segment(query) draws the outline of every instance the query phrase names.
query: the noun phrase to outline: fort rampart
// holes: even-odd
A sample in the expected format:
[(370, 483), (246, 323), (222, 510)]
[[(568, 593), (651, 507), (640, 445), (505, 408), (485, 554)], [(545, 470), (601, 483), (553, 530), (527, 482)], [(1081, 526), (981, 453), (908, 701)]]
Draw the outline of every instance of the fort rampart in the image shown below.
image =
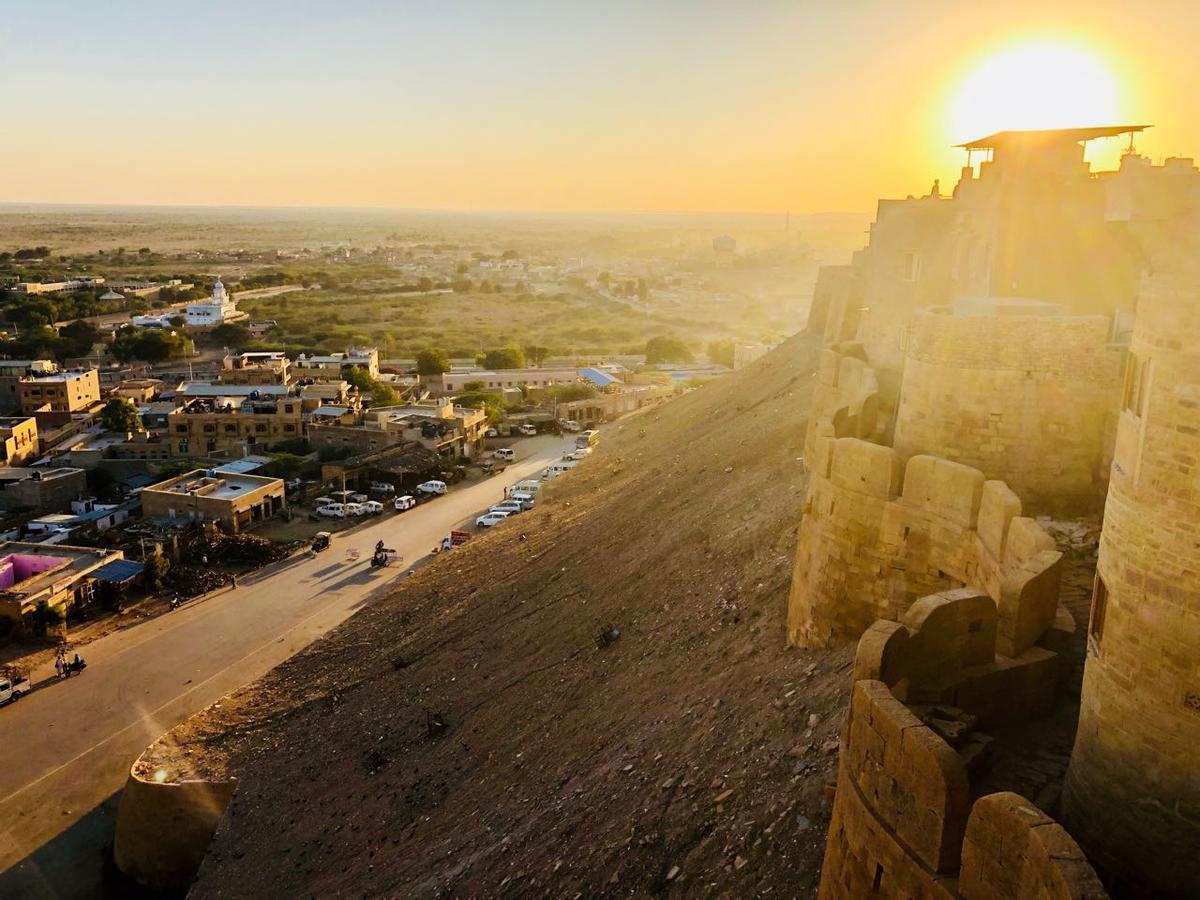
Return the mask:
[[(964, 589), (921, 598), (899, 622), (879, 621), (868, 630), (858, 647), (850, 712), (842, 742), (837, 788), (819, 890), (822, 900), (856, 900), (861, 897), (990, 900), (1030, 896), (1058, 900), (1107, 896), (1082, 852), (1062, 827), (1020, 795), (1004, 791), (973, 800), (972, 784), (986, 767), (991, 738), (975, 727), (1038, 717), (1054, 702), (1054, 653), (1035, 648), (1016, 661), (995, 656), (998, 615), (991, 598), (980, 592)], [(954, 700), (954, 706), (922, 705), (914, 697), (938, 703)]]
[(810, 482), (799, 535), (789, 606), (788, 637), (792, 644), (810, 647), (830, 646), (855, 640), (877, 619), (898, 620), (920, 596), (948, 588), (968, 585), (987, 592), (998, 609), (998, 646), (1000, 654), (1014, 658), (1030, 648), (1057, 619), (1060, 557), (1053, 540), (1034, 520), (1021, 516), (1021, 500), (1001, 481), (987, 481), (979, 470), (932, 456), (913, 456), (904, 467), (893, 449), (857, 439), (818, 435), (810, 461)]

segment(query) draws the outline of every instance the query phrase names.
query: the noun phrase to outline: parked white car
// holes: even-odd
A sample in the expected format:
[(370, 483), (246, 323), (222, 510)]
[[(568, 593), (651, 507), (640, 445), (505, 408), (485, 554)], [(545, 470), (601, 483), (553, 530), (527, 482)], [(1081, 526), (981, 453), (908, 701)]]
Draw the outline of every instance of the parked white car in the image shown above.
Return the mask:
[(498, 433), (497, 429), (493, 427), (489, 427), (484, 434), (488, 438), (494, 438), (498, 437)]
[(591, 454), (592, 450), (589, 446), (588, 448), (575, 448), (566, 458), (574, 460), (580, 460), (584, 459)]
[(405, 511), (415, 507), (417, 503), (416, 499), (410, 495), (404, 495), (395, 498), (393, 502), (394, 508), (398, 511)]
[(326, 505), (318, 507), (315, 512), (319, 516), (331, 518), (344, 518), (347, 514), (345, 504), (337, 503), (331, 503)]
[(349, 496), (349, 502), (360, 504), (367, 502), (369, 498), (368, 494), (354, 493)]
[(559, 421), (560, 428), (565, 431), (573, 432), (577, 432), (581, 430), (580, 424), (574, 420), (567, 419), (563, 419)]
[(437, 495), (441, 495), (446, 493), (447, 487), (446, 483), (439, 480), (430, 480), (417, 486), (416, 490), (426, 494)]
[(491, 527), (503, 521), (509, 517), (508, 513), (490, 511), (476, 518), (476, 526), (482, 528)]
[(511, 448), (499, 448), (492, 452), (494, 457), (506, 461), (511, 461), (515, 460), (516, 456), (515, 450)]
[(362, 504), (365, 514), (370, 515), (378, 515), (383, 513), (385, 508), (383, 503), (372, 500)]
[(537, 432), (536, 426), (528, 423), (525, 423), (518, 426), (517, 431), (521, 434), (527, 436), (536, 436)]
[(371, 482), (369, 489), (371, 493), (386, 494), (390, 494), (395, 492), (395, 488), (392, 484), (385, 482)]
[(509, 501), (514, 501), (520, 504), (523, 510), (528, 510), (533, 508), (536, 502), (535, 497), (532, 493), (521, 491), (515, 491), (508, 495)]
[(31, 691), (31, 684), (29, 680), (23, 677), (16, 677), (11, 679), (7, 677), (0, 677), (0, 704), (14, 703), (23, 695)]
[(344, 504), (345, 514), (351, 516), (361, 516), (366, 514), (366, 509), (365, 504), (356, 502)]
[(510, 515), (515, 515), (523, 511), (524, 507), (519, 501), (513, 500), (506, 500), (489, 508), (489, 512), (503, 512)]

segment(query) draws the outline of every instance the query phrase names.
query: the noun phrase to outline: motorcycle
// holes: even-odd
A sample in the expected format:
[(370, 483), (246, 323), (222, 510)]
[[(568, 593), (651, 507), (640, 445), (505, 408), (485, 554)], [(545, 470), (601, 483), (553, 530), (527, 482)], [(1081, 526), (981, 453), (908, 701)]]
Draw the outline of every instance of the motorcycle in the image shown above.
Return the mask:
[(65, 662), (62, 667), (61, 678), (69, 678), (71, 675), (81, 673), (86, 666), (86, 661), (81, 658), (76, 654), (75, 658), (69, 662)]

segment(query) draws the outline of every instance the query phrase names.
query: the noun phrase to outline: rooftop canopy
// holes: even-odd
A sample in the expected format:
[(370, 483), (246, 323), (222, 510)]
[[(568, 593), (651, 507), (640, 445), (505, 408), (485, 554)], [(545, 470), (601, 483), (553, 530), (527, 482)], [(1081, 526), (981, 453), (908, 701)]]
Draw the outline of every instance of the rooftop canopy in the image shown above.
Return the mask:
[(1147, 125), (1120, 125), (1057, 129), (1027, 130), (1014, 130), (1002, 131), (957, 146), (967, 150), (993, 149), (999, 146), (1021, 143), (1054, 143), (1079, 142), (1140, 132), (1153, 126)]

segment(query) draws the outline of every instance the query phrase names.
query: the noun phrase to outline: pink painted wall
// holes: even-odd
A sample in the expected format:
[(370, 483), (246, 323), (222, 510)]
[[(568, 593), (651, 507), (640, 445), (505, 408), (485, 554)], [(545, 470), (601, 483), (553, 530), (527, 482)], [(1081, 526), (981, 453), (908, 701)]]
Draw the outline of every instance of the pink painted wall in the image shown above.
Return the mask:
[(23, 554), (11, 554), (0, 560), (0, 590), (6, 589), (35, 575), (69, 562), (69, 558)]

